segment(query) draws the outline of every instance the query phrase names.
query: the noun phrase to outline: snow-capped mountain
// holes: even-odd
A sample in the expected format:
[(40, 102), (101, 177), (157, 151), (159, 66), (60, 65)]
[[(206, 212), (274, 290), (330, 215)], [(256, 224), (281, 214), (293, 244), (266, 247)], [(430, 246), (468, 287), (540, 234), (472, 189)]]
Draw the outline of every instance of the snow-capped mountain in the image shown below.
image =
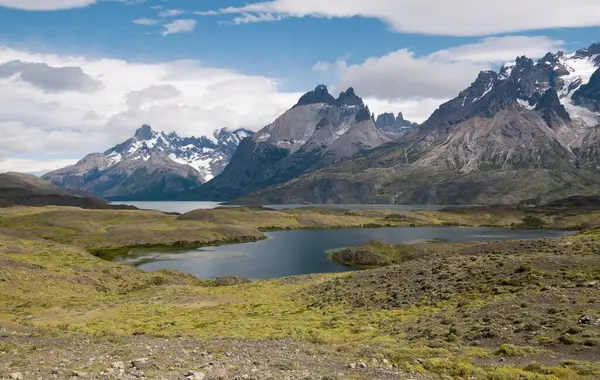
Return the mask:
[(512, 63), (506, 63), (500, 71), (499, 79), (508, 79), (514, 76), (522, 78), (523, 72), (530, 71), (529, 81), (521, 85), (517, 94), (517, 99), (522, 106), (529, 109), (535, 109), (544, 93), (551, 89), (555, 90), (561, 103), (569, 114), (572, 119), (577, 119), (588, 126), (596, 126), (600, 121), (599, 115), (594, 111), (599, 111), (589, 107), (582, 90), (590, 81), (593, 75), (600, 67), (600, 43), (567, 55), (562, 52), (555, 54), (549, 53), (535, 63), (523, 57)]
[(212, 136), (204, 137), (182, 137), (173, 132), (169, 133), (154, 130), (147, 124), (138, 129), (133, 137), (103, 153), (95, 153), (88, 155), (75, 165), (46, 174), (44, 178), (63, 188), (80, 190), (110, 199), (131, 200), (164, 199), (171, 195), (206, 182), (222, 172), (237, 149), (242, 140), (252, 136), (253, 132), (242, 129), (231, 131), (224, 129), (214, 131)]
[(345, 203), (386, 202), (425, 204), (461, 203), (466, 204), (544, 201), (577, 194), (596, 194), (600, 184), (600, 42), (570, 54), (550, 52), (537, 61), (524, 56), (504, 65), (499, 71), (482, 71), (473, 83), (454, 98), (443, 104), (419, 127), (410, 130), (399, 139), (376, 149), (359, 153), (340, 165), (333, 165), (308, 175), (263, 190), (251, 197), (251, 202), (276, 203), (280, 202)]
[(174, 162), (183, 165), (189, 165), (197, 171), (205, 183), (221, 172), (225, 167), (243, 139), (252, 136), (253, 132), (242, 129), (231, 132), (225, 129), (215, 130), (212, 136), (207, 137), (203, 136), (199, 138), (193, 137), (180, 137), (175, 132), (168, 133), (152, 130), (151, 126), (145, 125), (136, 131), (134, 137), (108, 150), (104, 154), (110, 161), (112, 166), (124, 161), (142, 160), (146, 162), (154, 155), (165, 155)]
[(468, 88), (460, 93), (457, 97), (442, 105), (424, 124), (430, 128), (437, 126), (441, 123), (456, 124), (473, 116), (488, 116), (504, 109), (514, 108), (515, 102), (526, 110), (538, 110), (544, 105), (538, 103), (549, 90), (547, 97), (554, 97), (554, 93), (571, 118), (586, 126), (596, 126), (600, 120), (594, 108), (593, 94), (584, 92), (595, 73), (600, 67), (600, 42), (570, 54), (558, 53), (548, 53), (542, 58), (536, 61), (524, 56), (518, 58), (513, 62), (506, 63), (498, 72), (488, 71), (480, 73), (476, 81)]

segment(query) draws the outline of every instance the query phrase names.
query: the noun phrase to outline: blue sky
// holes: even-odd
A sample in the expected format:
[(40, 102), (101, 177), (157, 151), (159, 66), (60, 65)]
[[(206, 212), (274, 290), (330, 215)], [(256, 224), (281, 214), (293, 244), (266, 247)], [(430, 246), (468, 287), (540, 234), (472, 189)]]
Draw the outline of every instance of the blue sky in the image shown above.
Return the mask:
[[(27, 82), (22, 72), (0, 79), (0, 92), (15, 94), (0, 110), (0, 133), (11, 135), (0, 148), (0, 170), (45, 170), (44, 165), (61, 165), (90, 151), (103, 150), (130, 135), (142, 123), (184, 134), (206, 134), (219, 127), (259, 129), (294, 103), (299, 95), (324, 82), (335, 92), (353, 85), (375, 112), (402, 111), (410, 118), (422, 122), (439, 104), (455, 95), (475, 78), (479, 70), (494, 69), (518, 55), (542, 56), (548, 50), (572, 51), (600, 40), (600, 4), (594, 0), (532, 0), (528, 2), (505, 0), (500, 8), (465, 0), (419, 0), (283, 0), (263, 1), (177, 0), (0, 0), (0, 65), (12, 61), (23, 62), (22, 70), (33, 70), (32, 62), (48, 65), (48, 75), (60, 67), (77, 68), (78, 79), (99, 84), (92, 88), (43, 88), (40, 83)], [(132, 106), (132, 96), (142, 99)]]

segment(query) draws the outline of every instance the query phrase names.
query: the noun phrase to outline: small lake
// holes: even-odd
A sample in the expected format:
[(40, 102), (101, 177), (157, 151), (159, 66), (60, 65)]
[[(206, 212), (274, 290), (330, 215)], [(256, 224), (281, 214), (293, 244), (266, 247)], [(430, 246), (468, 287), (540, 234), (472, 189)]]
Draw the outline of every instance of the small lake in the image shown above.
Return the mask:
[(173, 269), (192, 274), (201, 279), (211, 279), (227, 276), (239, 276), (254, 280), (275, 278), (301, 274), (343, 272), (353, 270), (327, 258), (327, 251), (361, 244), (372, 239), (379, 239), (389, 243), (414, 243), (436, 239), (452, 242), (498, 240), (516, 240), (565, 236), (572, 233), (563, 231), (525, 230), (508, 230), (488, 228), (437, 228), (425, 227), (419, 228), (342, 229), (334, 230), (302, 230), (267, 233), (268, 239), (259, 242), (202, 248), (196, 250), (169, 252), (146, 252), (138, 256), (121, 257), (117, 262), (135, 266), (144, 271), (152, 272), (164, 269)]
[[(222, 206), (222, 203), (216, 202), (170, 201), (149, 201), (145, 202), (141, 201), (137, 202), (113, 201), (112, 204), (122, 204), (135, 206), (141, 209), (156, 210), (164, 212), (169, 212), (184, 213), (198, 209), (213, 209)], [(355, 205), (351, 204), (341, 205), (336, 204), (326, 205), (267, 205), (263, 207), (279, 210), (312, 207), (320, 207), (353, 210), (367, 209), (371, 210), (376, 209), (382, 209), (398, 211), (433, 210), (440, 210), (440, 209), (454, 206), (434, 205), (401, 205), (387, 204), (383, 205), (371, 204), (361, 204)]]

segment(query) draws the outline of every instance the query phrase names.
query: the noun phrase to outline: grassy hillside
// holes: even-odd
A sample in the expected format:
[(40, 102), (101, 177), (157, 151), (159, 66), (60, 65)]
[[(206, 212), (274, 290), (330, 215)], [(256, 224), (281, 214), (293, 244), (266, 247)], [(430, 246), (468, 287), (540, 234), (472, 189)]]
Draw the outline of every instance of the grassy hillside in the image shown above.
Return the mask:
[[(600, 377), (600, 281), (599, 230), (592, 228), (574, 237), (534, 241), (448, 245), (435, 243), (408, 255), (401, 247), (379, 245), (380, 253), (393, 252), (388, 267), (352, 273), (303, 276), (228, 286), (170, 271), (147, 273), (96, 258), (87, 251), (91, 248), (220, 241), (247, 235), (260, 238), (262, 228), (342, 227), (358, 225), (476, 223), (507, 225), (523, 222), (527, 215), (499, 209), (403, 213), (380, 211), (298, 210), (281, 212), (256, 209), (200, 211), (180, 216), (148, 211), (94, 211), (55, 207), (4, 209), (0, 214), (0, 377), (19, 372), (26, 378), (69, 377), (76, 373), (113, 378), (181, 378), (192, 372), (202, 372), (209, 379), (247, 377), (262, 379), (412, 379), (448, 377), (486, 379), (592, 379)], [(593, 211), (586, 215), (562, 210), (560, 216), (537, 210), (539, 219), (548, 227), (566, 227), (586, 222), (596, 227), (599, 219)]]

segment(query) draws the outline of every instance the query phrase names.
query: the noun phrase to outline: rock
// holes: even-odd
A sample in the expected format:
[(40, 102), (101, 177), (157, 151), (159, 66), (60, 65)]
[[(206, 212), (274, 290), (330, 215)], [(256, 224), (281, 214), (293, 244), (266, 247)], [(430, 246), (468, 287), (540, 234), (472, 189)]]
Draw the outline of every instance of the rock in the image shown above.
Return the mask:
[(367, 365), (363, 362), (359, 362), (357, 365), (358, 368), (363, 368), (361, 369), (367, 368)]
[(81, 371), (75, 370), (72, 372), (72, 376), (74, 377), (78, 377), (83, 378), (87, 377), (87, 373)]
[(185, 375), (188, 380), (201, 380), (205, 379), (206, 375), (202, 372), (192, 371), (187, 371), (189, 372)]
[(579, 318), (579, 324), (592, 325), (598, 325), (599, 323), (597, 319), (589, 315), (584, 315)]
[(111, 362), (111, 367), (115, 369), (124, 369), (125, 367), (123, 362), (113, 362), (112, 364)]
[(148, 358), (142, 358), (131, 361), (131, 365), (132, 367), (138, 370), (144, 370), (149, 368), (153, 365), (152, 364)]
[(21, 380), (23, 379), (23, 375), (19, 372), (14, 372), (16, 373), (11, 373), (9, 376), (11, 380)]
[(356, 369), (357, 367), (358, 366), (354, 363), (350, 363), (348, 366), (348, 368), (352, 369)]

